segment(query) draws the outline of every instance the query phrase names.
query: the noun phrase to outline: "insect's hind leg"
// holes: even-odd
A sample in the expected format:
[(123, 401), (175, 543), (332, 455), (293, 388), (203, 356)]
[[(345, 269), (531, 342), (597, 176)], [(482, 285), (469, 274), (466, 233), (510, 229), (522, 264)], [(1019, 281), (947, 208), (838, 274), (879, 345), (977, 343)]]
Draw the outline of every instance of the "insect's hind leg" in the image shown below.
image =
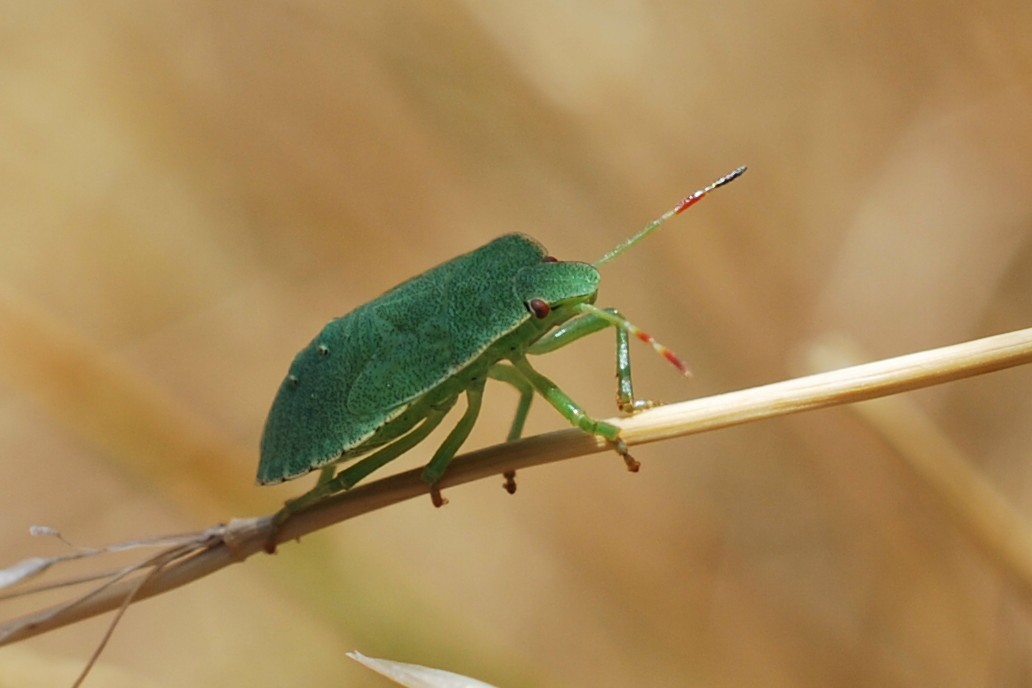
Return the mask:
[(441, 408), (431, 408), (422, 422), (414, 429), (377, 451), (342, 470), (335, 477), (331, 477), (336, 466), (331, 465), (324, 468), (315, 487), (295, 499), (289, 500), (281, 510), (276, 514), (275, 523), (280, 524), (293, 514), (308, 508), (331, 495), (347, 490), (379, 468), (405, 453), (425, 439), (440, 423), (451, 407), (451, 403)]
[[(533, 398), (534, 388), (530, 381), (517, 370), (509, 365), (499, 363), (492, 366), (488, 372), (489, 377), (512, 385), (519, 393), (519, 399), (514, 417), (506, 441), (515, 441), (521, 437)], [(516, 490), (515, 471), (508, 471), (503, 474), (505, 480), (504, 487), (509, 494), (514, 494)]]
[(334, 477), (337, 467), (335, 464), (330, 464), (321, 468), (319, 476), (316, 485), (316, 487), (323, 485), (331, 481)]

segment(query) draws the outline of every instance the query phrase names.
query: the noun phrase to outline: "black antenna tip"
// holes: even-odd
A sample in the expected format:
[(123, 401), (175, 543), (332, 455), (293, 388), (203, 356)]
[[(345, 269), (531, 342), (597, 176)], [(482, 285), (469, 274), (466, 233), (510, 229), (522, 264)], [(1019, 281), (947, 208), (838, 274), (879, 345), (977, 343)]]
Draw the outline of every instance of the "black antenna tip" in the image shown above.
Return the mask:
[(722, 177), (712, 184), (713, 188), (719, 187), (731, 182), (739, 177), (747, 171), (747, 166), (741, 166)]

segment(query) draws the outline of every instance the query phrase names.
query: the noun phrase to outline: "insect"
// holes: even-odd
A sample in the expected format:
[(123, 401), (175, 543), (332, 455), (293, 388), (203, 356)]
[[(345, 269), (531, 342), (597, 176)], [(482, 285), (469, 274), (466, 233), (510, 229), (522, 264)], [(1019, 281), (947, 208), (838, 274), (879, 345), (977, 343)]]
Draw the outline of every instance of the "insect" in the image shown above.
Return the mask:
[[(520, 438), (534, 393), (538, 393), (575, 427), (608, 440), (633, 472), (638, 469), (615, 425), (592, 418), (556, 384), (532, 368), (526, 356), (551, 352), (587, 335), (612, 326), (616, 330), (617, 400), (620, 411), (631, 413), (651, 407), (654, 403), (634, 398), (628, 340), (631, 335), (647, 343), (685, 374), (688, 370), (675, 354), (625, 319), (619, 311), (595, 307), (600, 277), (597, 269), (717, 188), (737, 179), (747, 169), (742, 166), (686, 198), (594, 263), (558, 261), (535, 240), (522, 234), (508, 234), (418, 275), (330, 323), (296, 356), (275, 397), (263, 433), (257, 479), (259, 484), (279, 483), (322, 468), (320, 480), (311, 491), (287, 503), (283, 513), (296, 512), (330, 495), (350, 488), (376, 470), (419, 444), (438, 426), (462, 394), (467, 398), (465, 411), (424, 468), (421, 478), (433, 488), (469, 434), (478, 416), (486, 381), (491, 378), (513, 385), (520, 395), (508, 440)], [(514, 473), (507, 473), (504, 484), (509, 493), (515, 490)], [(436, 506), (444, 503), (437, 488), (430, 490)], [(338, 463), (357, 461), (337, 472)]]

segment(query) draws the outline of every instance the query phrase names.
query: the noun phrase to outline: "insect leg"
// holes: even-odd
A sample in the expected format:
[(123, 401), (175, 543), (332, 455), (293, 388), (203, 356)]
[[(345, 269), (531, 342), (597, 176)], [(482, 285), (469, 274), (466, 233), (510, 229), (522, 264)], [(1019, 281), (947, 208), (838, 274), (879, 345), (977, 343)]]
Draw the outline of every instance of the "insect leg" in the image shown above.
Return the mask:
[[(613, 326), (610, 321), (599, 318), (591, 313), (586, 313), (568, 321), (545, 335), (526, 350), (528, 354), (535, 355), (549, 353), (583, 337)], [(615, 308), (609, 310), (615, 313)]]
[(332, 495), (349, 489), (371, 473), (408, 451), (426, 438), (442, 420), (449, 410), (452, 404), (438, 408), (430, 408), (424, 420), (416, 428), (367, 457), (344, 469), (331, 480), (323, 480), (328, 471), (322, 473), (319, 481), (313, 489), (286, 503), (276, 517), (276, 522), (281, 523), (291, 514), (301, 511)]
[(348, 489), (373, 472), (414, 447), (421, 442), (437, 427), (454, 404), (454, 398), (447, 403), (428, 409), (426, 419), (413, 430), (396, 441), (373, 454), (342, 470), (334, 482), (338, 484), (340, 489)]
[(330, 482), (333, 478), (337, 467), (333, 463), (325, 466), (320, 469), (320, 473), (317, 482), (317, 486)]
[(616, 331), (616, 375), (618, 383), (617, 394), (617, 405), (620, 410), (627, 413), (646, 409), (655, 406), (656, 402), (634, 399), (628, 335), (626, 328), (618, 326), (617, 321), (627, 321), (616, 308), (602, 310), (614, 320), (603, 318), (592, 312), (586, 313), (564, 324), (530, 347), (527, 352), (532, 354), (547, 353), (608, 327), (614, 327)]
[(488, 377), (505, 382), (516, 388), (520, 395), (516, 412), (506, 441), (514, 441), (521, 437), (525, 423), (533, 397), (534, 388), (527, 379), (514, 368), (504, 364), (495, 364), (488, 371)]
[(601, 309), (589, 303), (580, 303), (576, 309), (586, 316), (593, 316), (609, 322), (614, 326), (650, 345), (654, 351), (663, 357), (684, 375), (690, 377), (691, 373), (684, 361), (667, 347), (629, 321), (615, 309)]
[(551, 352), (576, 340), (609, 327), (616, 328), (616, 348), (617, 406), (622, 412), (631, 413), (654, 407), (658, 402), (635, 399), (631, 372), (629, 338), (631, 334), (649, 344), (684, 374), (688, 374), (687, 368), (679, 357), (649, 335), (632, 324), (615, 308), (600, 309), (588, 304), (581, 304), (582, 315), (564, 324), (530, 347), (527, 353), (536, 354)]
[(572, 424), (588, 433), (605, 438), (613, 444), (616, 451), (621, 455), (630, 471), (635, 472), (639, 469), (640, 465), (630, 454), (625, 443), (620, 437), (620, 428), (607, 422), (596, 420), (590, 416), (551, 380), (534, 370), (524, 357), (512, 359), (514, 366), (547, 401)]
[[(534, 389), (530, 382), (512, 366), (498, 363), (492, 366), (488, 371), (489, 377), (505, 382), (516, 388), (520, 395), (516, 412), (506, 441), (515, 441), (522, 436), (525, 423), (533, 397)], [(505, 480), (504, 487), (509, 494), (514, 494), (516, 490), (515, 471), (508, 471), (504, 473)]]
[[(467, 408), (460, 420), (437, 450), (423, 471), (422, 479), (433, 487), (440, 479), (444, 473), (448, 464), (468, 437), (478, 417), (481, 405), (486, 378), (482, 378), (466, 390)], [(431, 493), (435, 506), (441, 506), (444, 502), (435, 488)]]

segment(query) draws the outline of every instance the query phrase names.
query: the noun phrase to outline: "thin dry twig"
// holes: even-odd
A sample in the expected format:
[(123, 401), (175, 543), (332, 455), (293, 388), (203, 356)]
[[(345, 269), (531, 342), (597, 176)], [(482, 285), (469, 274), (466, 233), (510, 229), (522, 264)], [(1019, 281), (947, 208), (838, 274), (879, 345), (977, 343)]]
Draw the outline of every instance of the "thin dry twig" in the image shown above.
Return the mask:
[[(702, 432), (781, 415), (859, 401), (938, 384), (1032, 362), (1032, 328), (965, 343), (653, 409), (627, 419), (615, 419), (628, 446)], [(182, 586), (266, 549), (350, 518), (428, 493), (428, 486), (420, 480), (420, 468), (359, 486), (293, 515), (276, 530), (271, 516), (236, 520), (175, 541), (179, 543), (140, 565), (152, 569), (142, 576), (106, 583), (73, 602), (52, 607), (0, 624), (0, 645), (11, 643), (120, 607)], [(571, 428), (469, 453), (453, 461), (439, 486), (447, 488), (514, 470), (610, 450), (604, 441)], [(1032, 572), (1010, 571), (1027, 591), (1032, 593)], [(1010, 523), (1011, 528), (1018, 527), (1025, 542), (1032, 542), (1027, 527)], [(1000, 564), (1007, 566), (1010, 560), (1003, 557)], [(971, 526), (977, 530), (986, 526), (976, 523)]]
[(119, 621), (135, 598), (140, 588), (149, 580), (159, 573), (167, 562), (174, 560), (177, 556), (175, 549), (171, 549), (163, 556), (159, 554), (143, 565), (152, 567), (150, 571), (136, 579), (132, 587), (121, 603), (101, 639), (97, 644), (86, 664), (73, 684), (72, 688), (78, 688), (82, 685), (112, 636)]

